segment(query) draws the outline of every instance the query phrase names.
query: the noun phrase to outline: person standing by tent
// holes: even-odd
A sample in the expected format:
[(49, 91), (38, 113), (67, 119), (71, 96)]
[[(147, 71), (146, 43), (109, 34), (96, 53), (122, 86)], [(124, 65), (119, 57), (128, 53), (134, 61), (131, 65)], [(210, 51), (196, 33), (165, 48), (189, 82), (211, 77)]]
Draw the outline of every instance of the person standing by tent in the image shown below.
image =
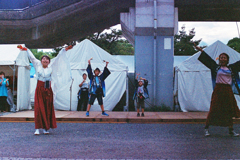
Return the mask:
[(8, 92), (7, 94), (7, 88), (9, 85), (9, 81), (7, 80), (10, 80), (3, 77), (5, 77), (5, 73), (4, 72), (0, 72), (0, 108), (1, 112), (5, 112), (6, 111), (7, 101)]
[(137, 104), (137, 117), (139, 117), (140, 115), (140, 106), (142, 111), (141, 117), (142, 116), (143, 118), (144, 116), (145, 102), (143, 101), (147, 98), (149, 98), (147, 86), (148, 85), (148, 81), (144, 78), (140, 78), (140, 80), (138, 80), (138, 76), (141, 74), (135, 74), (137, 75), (135, 81), (135, 90), (133, 100), (137, 99), (136, 100)]
[[(83, 82), (82, 80), (81, 84), (79, 84), (80, 89), (78, 93), (78, 95), (80, 98), (79, 97), (78, 102), (77, 111), (81, 111), (80, 110), (86, 111), (87, 109), (88, 102), (89, 98), (89, 91), (88, 93), (89, 87), (89, 83), (87, 79), (87, 75), (85, 72), (82, 76), (83, 78)], [(83, 104), (83, 108), (82, 110), (82, 106)]]
[[(229, 135), (236, 137), (240, 134), (235, 133), (233, 129), (233, 117), (240, 118), (240, 113), (233, 91), (239, 94), (240, 92), (239, 86), (240, 82), (238, 73), (240, 70), (240, 61), (233, 64), (229, 64), (229, 56), (225, 53), (221, 53), (219, 56), (219, 65), (207, 54), (199, 47), (194, 44), (197, 50), (202, 51), (198, 59), (202, 63), (211, 70), (212, 79), (214, 88), (211, 99), (210, 110), (208, 114), (205, 129), (205, 136), (210, 136), (209, 129), (210, 125), (216, 126), (229, 127)], [(232, 89), (232, 85), (233, 87), (235, 89)]]
[[(37, 86), (35, 91), (34, 104), (34, 113), (35, 119), (34, 117), (35, 125), (35, 135), (39, 135), (40, 133), (40, 129), (43, 129), (43, 133), (45, 134), (49, 134), (49, 129), (52, 128), (52, 129), (57, 128), (57, 127), (54, 108), (53, 101), (53, 92), (51, 87), (51, 83), (52, 67), (50, 64), (51, 61), (49, 56), (45, 55), (41, 57), (41, 60), (36, 59), (32, 52), (28, 49), (19, 45), (18, 48), (19, 48), (23, 51), (27, 51), (30, 60), (33, 64), (36, 71), (37, 81), (38, 79)], [(72, 48), (72, 46), (69, 46), (63, 49), (64, 50), (68, 51), (67, 50)]]
[(92, 59), (88, 60), (88, 65), (87, 70), (88, 76), (90, 80), (90, 97), (86, 114), (86, 116), (89, 116), (89, 113), (91, 106), (94, 102), (96, 98), (98, 98), (97, 99), (102, 111), (102, 116), (109, 116), (106, 112), (105, 114), (103, 103), (103, 97), (105, 97), (105, 83), (104, 81), (111, 73), (108, 69), (107, 67), (109, 62), (106, 62), (106, 65), (102, 74), (100, 76), (100, 69), (98, 68), (97, 67), (94, 71), (94, 76), (93, 74), (91, 66), (91, 62), (89, 62), (93, 59), (91, 58)]

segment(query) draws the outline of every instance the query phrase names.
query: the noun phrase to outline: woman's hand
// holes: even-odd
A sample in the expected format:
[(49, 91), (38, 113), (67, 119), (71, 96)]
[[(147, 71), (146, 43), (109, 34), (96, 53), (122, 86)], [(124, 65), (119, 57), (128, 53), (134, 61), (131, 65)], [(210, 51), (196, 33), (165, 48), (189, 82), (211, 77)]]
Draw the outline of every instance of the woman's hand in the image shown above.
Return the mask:
[(68, 50), (74, 48), (72, 47), (74, 46), (70, 45), (66, 47), (65, 50), (68, 51)]
[(6, 86), (10, 86), (9, 85), (7, 82), (10, 80), (8, 79), (6, 79), (5, 83), (6, 81)]
[(17, 48), (18, 48), (22, 51), (27, 51), (27, 48), (26, 47), (22, 47), (22, 45), (18, 45)]
[(194, 43), (194, 47), (199, 51), (203, 52), (203, 49), (199, 47)]

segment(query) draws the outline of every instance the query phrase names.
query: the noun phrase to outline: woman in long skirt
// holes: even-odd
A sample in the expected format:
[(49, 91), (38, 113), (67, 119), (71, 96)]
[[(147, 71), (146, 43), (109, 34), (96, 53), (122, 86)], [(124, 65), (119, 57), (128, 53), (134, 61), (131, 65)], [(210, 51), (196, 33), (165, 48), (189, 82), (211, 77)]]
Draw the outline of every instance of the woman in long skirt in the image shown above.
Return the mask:
[[(35, 135), (39, 135), (40, 133), (40, 129), (43, 129), (43, 133), (45, 134), (49, 134), (49, 129), (52, 128), (52, 129), (57, 128), (57, 127), (54, 108), (53, 101), (53, 92), (51, 86), (51, 82), (52, 68), (50, 64), (51, 60), (50, 59), (47, 55), (42, 56), (41, 61), (35, 58), (35, 57), (29, 49), (20, 47), (19, 48), (23, 50), (27, 51), (30, 60), (33, 64), (36, 71), (37, 81), (38, 79), (37, 86), (35, 91), (34, 104), (34, 113), (35, 119), (34, 117), (35, 125)], [(73, 47), (71, 46), (68, 47), (63, 50), (67, 50)]]
[(229, 135), (236, 137), (240, 134), (235, 133), (233, 129), (233, 117), (237, 118), (240, 117), (240, 113), (233, 91), (232, 86), (238, 95), (240, 92), (239, 87), (240, 81), (238, 73), (240, 70), (240, 61), (229, 65), (229, 56), (225, 53), (221, 53), (219, 56), (219, 65), (207, 54), (199, 47), (195, 46), (198, 50), (202, 52), (198, 59), (202, 63), (211, 70), (213, 84), (214, 88), (211, 99), (210, 110), (208, 114), (205, 129), (205, 136), (210, 136), (209, 129), (209, 125), (216, 126), (229, 127)]

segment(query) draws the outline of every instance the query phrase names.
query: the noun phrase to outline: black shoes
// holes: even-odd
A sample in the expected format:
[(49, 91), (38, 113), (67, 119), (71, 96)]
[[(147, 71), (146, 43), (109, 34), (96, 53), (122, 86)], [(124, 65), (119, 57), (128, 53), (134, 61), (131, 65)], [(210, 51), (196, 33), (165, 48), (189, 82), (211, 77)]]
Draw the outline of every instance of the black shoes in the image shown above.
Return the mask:
[[(140, 117), (140, 113), (137, 113), (137, 117)], [(144, 117), (144, 113), (142, 113), (141, 116)]]

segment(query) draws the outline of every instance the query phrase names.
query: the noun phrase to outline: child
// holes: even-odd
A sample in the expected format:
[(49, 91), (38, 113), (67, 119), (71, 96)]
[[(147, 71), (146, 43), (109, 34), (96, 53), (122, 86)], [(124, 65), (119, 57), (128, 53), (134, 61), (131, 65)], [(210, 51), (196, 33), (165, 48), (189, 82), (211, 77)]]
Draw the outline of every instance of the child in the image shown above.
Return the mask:
[[(87, 106), (89, 98), (88, 94), (89, 95), (88, 89), (89, 91), (89, 81), (87, 79), (87, 75), (85, 72), (82, 76), (83, 78), (83, 82), (82, 80), (81, 84), (79, 84), (80, 89), (78, 93), (79, 98), (78, 102), (77, 111), (83, 110), (84, 111), (88, 110), (87, 109)], [(82, 105), (83, 103), (83, 107), (82, 109)]]
[(89, 64), (87, 68), (88, 76), (90, 80), (90, 87), (89, 91), (90, 93), (90, 97), (88, 106), (86, 116), (89, 116), (89, 112), (91, 105), (93, 105), (94, 102), (97, 97), (98, 103), (100, 106), (102, 111), (102, 115), (105, 116), (109, 116), (104, 110), (103, 101), (102, 97), (106, 96), (105, 95), (105, 84), (104, 80), (110, 75), (110, 71), (108, 70), (107, 66), (109, 62), (106, 62), (106, 65), (102, 74), (100, 76), (100, 69), (98, 68), (97, 67), (94, 71), (94, 75), (93, 75), (90, 61), (92, 60), (92, 57), (89, 61), (88, 59), (88, 64)]
[(138, 80), (138, 76), (141, 74), (137, 74), (137, 76), (135, 82), (135, 86), (134, 101), (136, 98), (137, 106), (137, 117), (139, 117), (140, 115), (139, 110), (141, 106), (142, 112), (141, 116), (143, 117), (144, 117), (144, 111), (145, 105), (144, 100), (148, 98), (149, 98), (148, 92), (147, 88), (148, 82), (145, 78), (140, 78), (139, 82)]

